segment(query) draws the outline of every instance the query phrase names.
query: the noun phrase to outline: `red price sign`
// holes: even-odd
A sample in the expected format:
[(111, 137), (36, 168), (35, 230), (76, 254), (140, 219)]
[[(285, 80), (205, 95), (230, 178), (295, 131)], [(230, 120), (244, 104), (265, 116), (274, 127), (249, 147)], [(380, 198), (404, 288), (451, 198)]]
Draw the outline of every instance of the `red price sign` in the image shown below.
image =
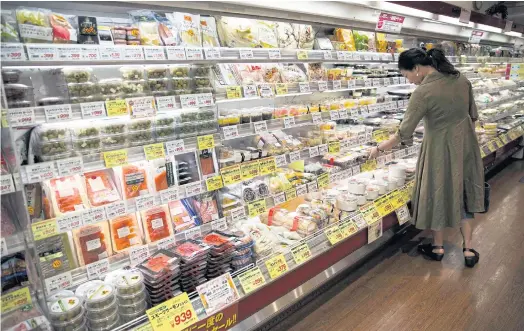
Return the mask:
[(405, 17), (403, 16), (386, 13), (380, 13), (379, 18), (376, 26), (376, 30), (381, 31), (383, 31), (391, 33), (400, 33)]

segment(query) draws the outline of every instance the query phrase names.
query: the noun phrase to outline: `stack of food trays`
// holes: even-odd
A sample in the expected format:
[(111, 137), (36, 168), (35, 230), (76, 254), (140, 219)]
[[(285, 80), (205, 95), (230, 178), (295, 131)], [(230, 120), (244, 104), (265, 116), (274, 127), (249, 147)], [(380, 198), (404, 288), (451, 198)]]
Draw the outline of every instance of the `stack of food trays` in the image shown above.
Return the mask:
[[(122, 323), (126, 323), (139, 317), (144, 314), (148, 306), (146, 291), (146, 288), (144, 284), (144, 277), (141, 272), (135, 271), (129, 271), (117, 277), (115, 281), (116, 293), (118, 301), (118, 307), (120, 316)], [(114, 328), (104, 329), (105, 330), (110, 330)]]
[(254, 245), (254, 241), (250, 236), (245, 234), (241, 231), (233, 233), (234, 237), (235, 235), (234, 249), (231, 254), (232, 256), (231, 267), (233, 271), (241, 269), (253, 263), (254, 259), (253, 255), (254, 255), (253, 249)]
[(195, 290), (197, 286), (206, 282), (207, 278), (205, 277), (208, 263), (208, 258), (210, 247), (196, 240), (185, 240), (178, 245), (175, 249), (175, 252), (181, 261), (180, 264), (181, 273), (180, 282), (180, 288), (182, 292), (191, 292)]
[(207, 271), (206, 275), (208, 279), (217, 277), (226, 273), (231, 272), (230, 264), (232, 259), (231, 253), (234, 251), (234, 246), (233, 237), (217, 231), (213, 231), (203, 237), (203, 242), (211, 247)]
[(82, 331), (87, 330), (86, 325), (85, 310), (79, 297), (74, 296), (61, 298), (51, 303), (49, 307), (49, 316), (51, 324), (54, 330), (59, 331), (67, 331), (71, 330), (78, 331)]
[(179, 282), (180, 278), (180, 269), (179, 260), (174, 253), (163, 249), (158, 251), (148, 259), (138, 266), (139, 270), (143, 273), (146, 287), (151, 303), (153, 306), (163, 302), (171, 298), (180, 293), (180, 286)]
[(118, 308), (115, 290), (113, 286), (104, 283), (97, 286), (93, 286), (86, 291), (85, 298), (85, 306), (87, 313), (88, 324), (88, 329), (92, 331), (102, 331), (111, 330), (118, 326), (120, 322), (118, 311)]

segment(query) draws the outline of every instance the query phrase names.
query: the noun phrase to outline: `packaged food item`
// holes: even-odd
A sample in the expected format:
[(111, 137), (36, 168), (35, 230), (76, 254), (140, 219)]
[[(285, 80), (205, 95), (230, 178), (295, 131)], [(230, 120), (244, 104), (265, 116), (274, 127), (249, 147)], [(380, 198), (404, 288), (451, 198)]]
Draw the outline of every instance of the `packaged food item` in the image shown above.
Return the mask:
[(103, 45), (114, 45), (113, 36), (112, 37), (111, 27), (103, 25), (99, 25), (98, 28), (98, 39), (100, 44)]
[(21, 39), (25, 43), (41, 43), (52, 42), (53, 38), (53, 32), (49, 22), (49, 16), (51, 15), (51, 11), (46, 9), (25, 7), (18, 7), (16, 10), (16, 18)]
[(123, 83), (122, 79), (114, 78), (110, 78), (112, 79), (104, 79), (99, 81), (99, 86), (101, 94), (105, 96), (109, 95), (110, 96), (114, 96), (118, 95), (122, 93)]
[[(6, 42), (13, 43), (20, 42), (20, 38), (18, 33), (16, 24), (17, 24), (14, 13), (10, 11), (6, 11), (2, 10), (0, 14), (1, 19), (0, 20), (0, 28), (1, 32), (0, 39), (1, 42)], [(4, 79), (5, 81), (5, 76)]]
[(220, 47), (220, 43), (219, 43), (217, 30), (215, 17), (210, 16), (200, 16), (200, 27), (202, 34), (202, 47)]
[(130, 27), (126, 27), (125, 30), (126, 35), (125, 36), (126, 40), (128, 45), (134, 43), (129, 43), (132, 42), (140, 42), (137, 44), (141, 44), (140, 31), (138, 27), (132, 26)]
[(68, 237), (68, 233), (63, 233), (44, 239), (46, 240), (40, 240), (35, 242), (35, 249), (38, 261), (41, 268), (43, 277), (47, 278), (72, 270), (77, 266), (74, 253)]
[(133, 295), (144, 291), (144, 279), (142, 273), (138, 271), (126, 271), (119, 275), (116, 279), (114, 283), (117, 291), (117, 296)]
[(170, 160), (168, 161), (165, 159), (157, 159), (152, 161), (151, 162), (152, 176), (154, 177), (155, 189), (156, 193), (162, 191), (170, 187), (175, 185), (175, 178), (174, 173), (173, 164)]
[[(18, 252), (16, 253), (7, 255), (7, 254), (2, 255), (1, 259), (2, 273), (1, 280), (1, 284), (2, 294), (4, 294), (8, 291), (17, 289), (23, 286), (27, 286), (29, 283), (26, 260), (25, 256), (25, 252)], [(2, 235), (5, 235), (3, 229), (2, 230)]]
[[(77, 297), (73, 296), (71, 297), (63, 298), (51, 303), (49, 310), (49, 318), (53, 326), (65, 326), (58, 323), (63, 322), (68, 322), (67, 326), (71, 326), (71, 330), (75, 330), (75, 326), (79, 326), (83, 324), (81, 320), (85, 311), (82, 305), (82, 301)], [(80, 321), (75, 319), (80, 316)]]
[(95, 207), (100, 206), (114, 202), (120, 200), (120, 196), (115, 185), (112, 174), (110, 169), (106, 169), (97, 171), (85, 173), (84, 176), (88, 199), (89, 199), (91, 206)]
[(116, 297), (115, 289), (112, 285), (104, 283), (96, 286), (91, 287), (86, 291), (85, 298), (85, 306), (88, 312), (95, 310), (99, 311), (108, 310), (112, 310), (106, 308), (111, 308)]
[(218, 220), (219, 218), (217, 203), (216, 198), (216, 192), (210, 192), (206, 194), (202, 194), (198, 196), (192, 197), (190, 199), (194, 208), (192, 209), (196, 212), (201, 223), (208, 223), (215, 220)]
[(87, 294), (88, 290), (92, 288), (98, 288), (99, 286), (104, 284), (104, 282), (100, 280), (91, 280), (84, 283), (77, 287), (74, 294), (75, 295), (83, 301), (85, 301)]
[(159, 16), (157, 14), (156, 18), (158, 22), (158, 32), (162, 41), (164, 46), (177, 46), (180, 42), (178, 32), (175, 26), (171, 20), (165, 17)]
[(306, 71), (305, 64), (282, 64), (282, 70), (281, 74), (283, 83), (289, 83), (308, 82), (308, 77)]
[(353, 30), (353, 35), (355, 43), (355, 47), (357, 51), (365, 51), (374, 52), (376, 51), (375, 44), (375, 33), (373, 32), (361, 31)]
[(169, 207), (172, 220), (175, 227), (175, 232), (180, 232), (194, 226), (195, 224), (192, 217), (191, 217), (187, 208), (182, 202), (183, 201), (172, 201), (169, 203)]
[(68, 68), (64, 68), (62, 69), (62, 73), (64, 74), (66, 82), (69, 83), (86, 83), (91, 80), (92, 74), (92, 70), (91, 68), (87, 68), (81, 67), (83, 68), (75, 67), (72, 67)]
[(68, 16), (56, 13), (52, 13), (49, 17), (50, 22), (53, 32), (53, 43), (77, 43), (77, 37), (76, 16)]
[(124, 26), (115, 26), (111, 27), (111, 32), (114, 39), (115, 40), (126, 40), (126, 27)]
[(180, 259), (186, 263), (191, 263), (206, 257), (209, 253), (210, 247), (198, 241), (194, 240), (185, 240), (179, 243), (174, 251)]
[(121, 174), (122, 190), (124, 193), (125, 199), (135, 198), (141, 195), (149, 194), (148, 179), (145, 163), (141, 162), (136, 164), (127, 164), (122, 166), (121, 170)]
[(78, 21), (79, 33), (80, 35), (89, 36), (97, 36), (98, 32), (98, 29), (96, 17), (82, 16), (78, 16)]
[(99, 260), (107, 258), (112, 255), (112, 249), (109, 240), (110, 239), (109, 234), (108, 226), (107, 222), (102, 222), (95, 224), (91, 224), (78, 229), (73, 230), (73, 235), (76, 247), (77, 247), (77, 252), (80, 265), (84, 265), (99, 261)]
[(51, 201), (54, 212), (57, 216), (64, 213), (78, 211), (87, 209), (88, 205), (83, 185), (79, 175), (75, 175), (58, 178), (54, 178), (43, 184), (49, 187), (51, 192)]
[(136, 65), (138, 66), (128, 66), (122, 67), (118, 70), (121, 72), (122, 76), (123, 79), (131, 81), (135, 80), (138, 81), (143, 79), (144, 77), (144, 68), (145, 67), (141, 66)]
[(175, 90), (188, 90), (190, 87), (191, 79), (189, 78), (173, 78), (172, 83), (172, 88)]
[(158, 33), (158, 22), (139, 22), (138, 27), (140, 34), (140, 41), (142, 45), (157, 46), (161, 46), (162, 42)]
[(224, 47), (272, 48), (276, 48), (279, 47), (275, 22), (261, 20), (233, 17), (220, 16), (217, 21), (219, 35)]
[(146, 238), (147, 242), (154, 242), (172, 235), (173, 231), (170, 219), (169, 212), (166, 206), (158, 206), (141, 212), (143, 227), (146, 234)]
[(151, 66), (146, 66), (145, 68), (147, 75), (148, 79), (163, 79), (168, 77), (168, 67), (165, 65), (153, 65)]
[(180, 42), (179, 46), (189, 47), (192, 46), (198, 47), (202, 47), (202, 42), (200, 28), (200, 15), (195, 15), (187, 13), (175, 12), (173, 18), (174, 22), (179, 34)]
[(141, 232), (134, 214), (128, 214), (130, 215), (121, 216), (114, 219), (110, 220), (110, 226), (113, 246), (114, 252), (119, 252), (124, 250), (132, 246), (142, 244), (142, 237)]

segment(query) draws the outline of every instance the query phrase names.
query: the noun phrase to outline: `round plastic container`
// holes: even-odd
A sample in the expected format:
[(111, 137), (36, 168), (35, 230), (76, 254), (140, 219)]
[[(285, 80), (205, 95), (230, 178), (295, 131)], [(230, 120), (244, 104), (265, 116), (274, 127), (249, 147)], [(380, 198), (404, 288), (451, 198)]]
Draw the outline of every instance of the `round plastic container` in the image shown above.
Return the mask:
[(112, 314), (118, 310), (118, 302), (116, 298), (113, 298), (113, 300), (109, 305), (99, 308), (87, 308), (87, 315), (88, 319), (96, 319), (107, 318), (111, 316)]
[(117, 295), (119, 306), (126, 306), (133, 305), (139, 303), (144, 300), (145, 300), (146, 297), (145, 292), (145, 285), (143, 285), (143, 289), (139, 292), (133, 294), (127, 295)]
[(87, 330), (87, 325), (86, 318), (82, 315), (84, 314), (81, 314), (71, 320), (56, 323), (52, 322), (51, 323), (53, 330), (58, 331), (82, 331)]
[(130, 295), (138, 293), (143, 291), (143, 275), (139, 272), (135, 272), (131, 271), (124, 274), (116, 279), (115, 284), (117, 291), (118, 295)]
[[(122, 323), (127, 323), (143, 315), (145, 313), (142, 311), (137, 312), (132, 314), (127, 314), (121, 313), (120, 316)], [(92, 330), (95, 331), (100, 331), (98, 330)], [(103, 331), (105, 331), (104, 329)]]
[[(107, 331), (115, 329), (116, 327), (120, 325), (121, 319), (118, 315), (117, 319), (111, 324), (104, 325), (99, 327), (91, 326), (89, 326), (89, 330), (92, 331)], [(140, 315), (143, 315), (143, 311), (142, 314)], [(109, 323), (109, 321), (107, 322)]]
[(89, 328), (102, 328), (113, 324), (119, 318), (118, 314), (118, 310), (116, 305), (115, 303), (114, 309), (110, 310), (107, 310), (98, 315), (94, 314), (89, 314), (87, 315), (88, 325)]
[(97, 287), (103, 284), (104, 282), (100, 280), (93, 280), (82, 284), (76, 289), (75, 294), (78, 297), (82, 300), (85, 298), (87, 292), (90, 288)]
[(49, 308), (49, 318), (51, 322), (76, 322), (77, 327), (82, 324), (75, 318), (79, 316), (82, 317), (84, 312), (84, 309), (81, 302), (80, 298), (74, 296), (62, 298), (52, 302)]
[(110, 307), (114, 303), (115, 299), (115, 292), (113, 286), (107, 284), (103, 284), (97, 287), (93, 287), (87, 290), (86, 293), (85, 305), (88, 310), (95, 309), (102, 309)]
[(128, 305), (124, 305), (120, 304), (119, 307), (119, 312), (122, 314), (133, 314), (139, 311), (143, 311), (147, 308), (147, 304), (144, 296), (142, 300), (133, 304)]

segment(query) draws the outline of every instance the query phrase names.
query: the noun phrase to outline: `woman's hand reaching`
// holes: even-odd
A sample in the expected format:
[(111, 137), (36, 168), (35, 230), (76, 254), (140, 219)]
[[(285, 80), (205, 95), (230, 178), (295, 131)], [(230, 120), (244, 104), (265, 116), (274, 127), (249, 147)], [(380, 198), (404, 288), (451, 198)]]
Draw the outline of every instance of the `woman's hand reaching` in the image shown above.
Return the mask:
[(378, 146), (373, 146), (369, 151), (368, 159), (373, 159), (377, 158), (380, 152), (378, 148)]

